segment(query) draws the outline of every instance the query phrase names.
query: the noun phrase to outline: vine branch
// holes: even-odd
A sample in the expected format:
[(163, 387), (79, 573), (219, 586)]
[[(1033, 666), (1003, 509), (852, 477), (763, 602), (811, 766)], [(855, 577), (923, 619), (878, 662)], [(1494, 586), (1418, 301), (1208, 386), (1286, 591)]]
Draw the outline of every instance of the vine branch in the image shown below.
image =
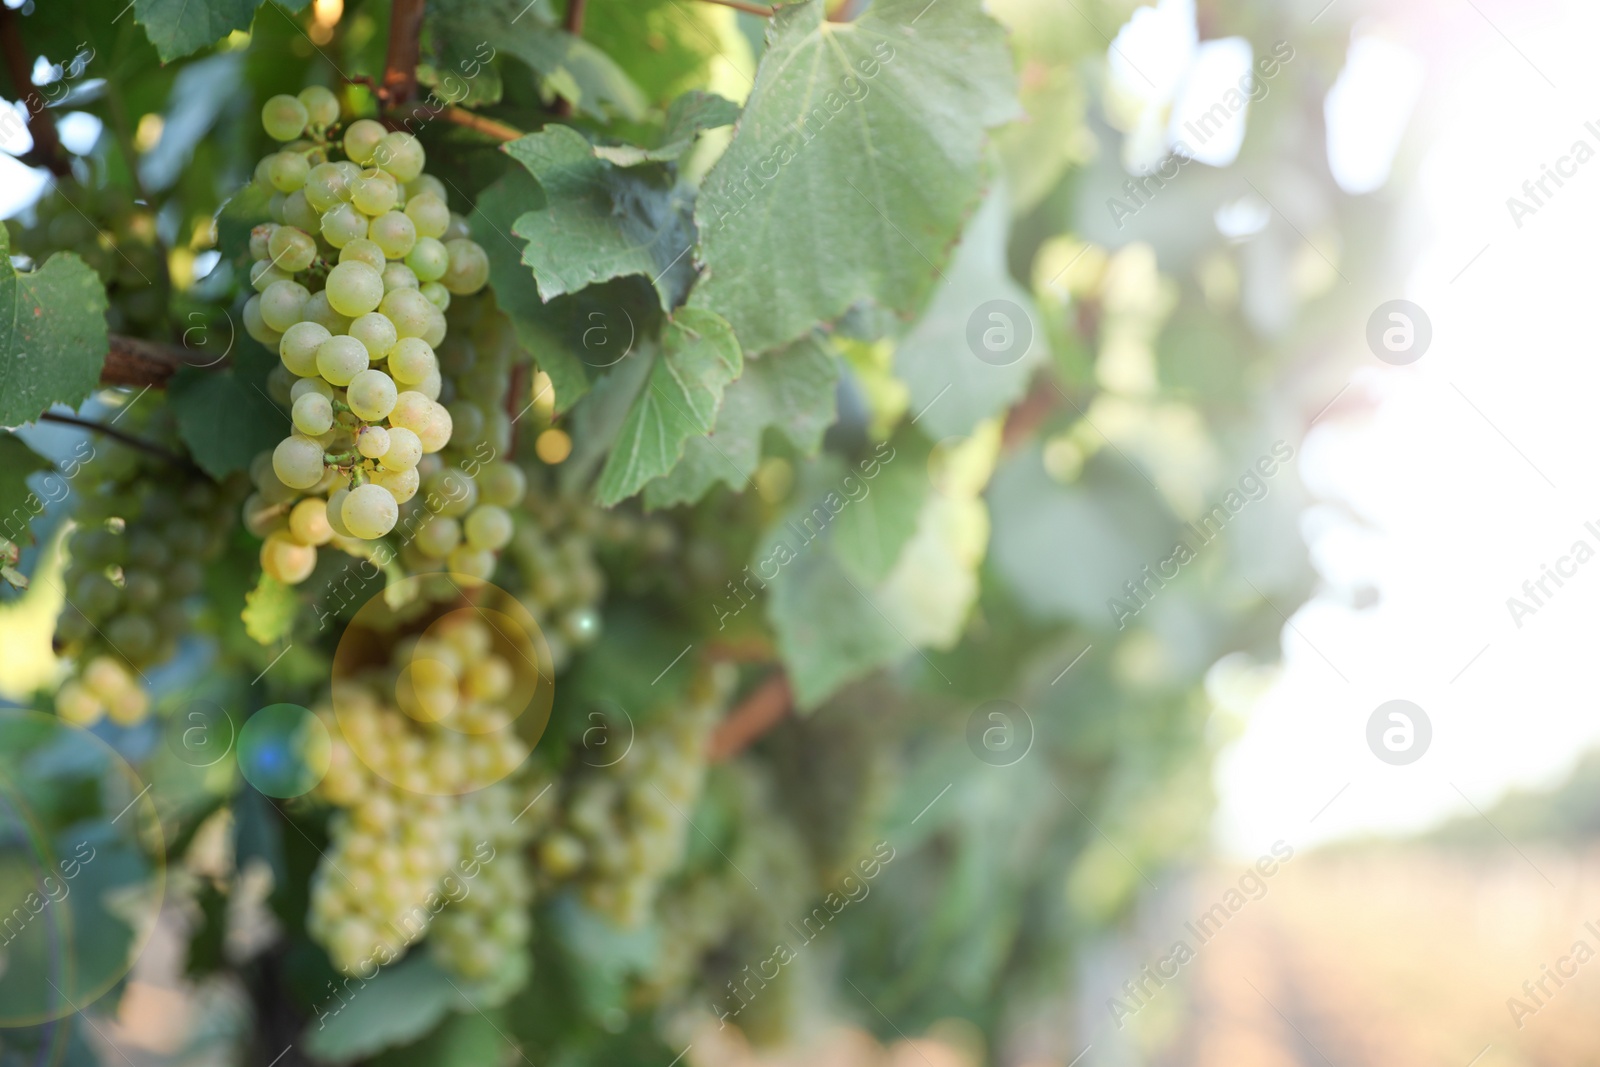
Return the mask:
[(417, 84), (416, 70), (420, 61), (421, 51), (420, 37), (424, 12), (424, 0), (392, 0), (387, 57), (380, 93), (383, 100), (390, 107), (401, 106), (410, 103), (415, 95)]
[(713, 763), (724, 762), (737, 755), (775, 727), (786, 717), (793, 705), (792, 691), (785, 672), (779, 670), (770, 675), (738, 704), (717, 728), (711, 739), (709, 757)]
[(15, 10), (0, 3), (0, 54), (15, 93), (28, 114), (27, 125), (34, 141), (35, 153), (40, 162), (56, 177), (68, 176), (71, 172), (70, 163), (62, 148), (52, 117), (46, 109), (46, 101), (33, 85), (31, 73), (32, 66), (20, 32), (20, 15)]
[(186, 366), (207, 367), (219, 365), (221, 361), (210, 357), (201, 360), (198, 353), (179, 346), (113, 334), (109, 337), (110, 346), (101, 371), (101, 385), (164, 388), (179, 368)]
[(76, 416), (47, 411), (41, 414), (40, 421), (73, 426), (111, 438), (129, 447), (165, 461), (188, 472), (198, 470), (190, 460), (159, 445), (109, 425)]

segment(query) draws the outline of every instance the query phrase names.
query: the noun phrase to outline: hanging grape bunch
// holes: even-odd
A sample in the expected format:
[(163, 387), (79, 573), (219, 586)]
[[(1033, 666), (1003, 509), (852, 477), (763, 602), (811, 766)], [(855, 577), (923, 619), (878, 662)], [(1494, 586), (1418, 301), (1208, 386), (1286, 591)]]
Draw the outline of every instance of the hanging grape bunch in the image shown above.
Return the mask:
[[(442, 450), (452, 435), (452, 416), (439, 399), (443, 384), (435, 348), (448, 336), (445, 315), (453, 294), (475, 293), (488, 282), (487, 255), (452, 222), (442, 183), (423, 173), (424, 150), (414, 136), (363, 118), (350, 124), (336, 146), (328, 136), (339, 120), (338, 100), (326, 89), (310, 86), (297, 97), (275, 96), (263, 108), (263, 126), (285, 148), (260, 160), (255, 180), (273, 193), (268, 210), (274, 221), (255, 228), (251, 236), (253, 294), (243, 309), (247, 332), (278, 351), (283, 366), (295, 379), (288, 392), (293, 430), (271, 453), (271, 474), (298, 502), (277, 501), (278, 515), (287, 508), (288, 522), (268, 532), (261, 554), (263, 570), (286, 584), (305, 580), (315, 564), (317, 546), (340, 538), (369, 542), (393, 530), (402, 505), (418, 493), (422, 458)], [(256, 483), (265, 495), (282, 495), (258, 469)], [(331, 159), (337, 147), (346, 158)]]

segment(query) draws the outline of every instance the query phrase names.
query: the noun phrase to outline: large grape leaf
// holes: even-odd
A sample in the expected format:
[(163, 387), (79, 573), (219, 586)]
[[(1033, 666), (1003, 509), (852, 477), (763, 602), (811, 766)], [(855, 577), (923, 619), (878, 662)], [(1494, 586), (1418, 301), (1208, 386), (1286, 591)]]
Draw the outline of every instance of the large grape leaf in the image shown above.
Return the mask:
[(695, 212), (705, 273), (692, 298), (695, 305), (715, 310), (732, 324), (747, 352), (760, 352), (792, 340), (867, 298), (907, 315), (922, 307), (982, 181), (985, 130), (1015, 114), (1011, 60), (1001, 27), (981, 11), (979, 0), (878, 0), (853, 23), (824, 22), (824, 0), (809, 0), (780, 8), (773, 21), (756, 82), (731, 144), (707, 176)]
[[(169, 62), (217, 42), (234, 31), (249, 29), (256, 10), (266, 0), (134, 0), (134, 20), (145, 28), (163, 63)], [(276, 0), (280, 5), (292, 11), (301, 10), (309, 0)]]
[(836, 414), (837, 356), (824, 338), (813, 334), (782, 350), (746, 363), (743, 374), (727, 388), (712, 434), (689, 440), (683, 459), (670, 473), (646, 485), (644, 500), (650, 509), (697, 501), (719, 480), (739, 491), (750, 481), (760, 461), (762, 437), (769, 427), (777, 432), (803, 453), (814, 453)]
[(883, 464), (879, 477), (863, 484), (859, 498), (840, 514), (833, 530), (833, 548), (840, 563), (861, 583), (877, 583), (887, 577), (917, 528), (921, 509), (932, 487), (928, 459), (930, 453), (929, 442), (912, 428), (897, 434), (889, 446), (894, 461)]
[(459, 985), (424, 953), (418, 953), (380, 970), (346, 1000), (327, 993), (313, 1009), (315, 1018), (308, 1024), (303, 1041), (304, 1048), (317, 1061), (338, 1064), (363, 1058), (389, 1047), (414, 1041), (431, 1030), (453, 1010), (464, 1010), (468, 1004)]
[(257, 453), (274, 448), (293, 429), (289, 418), (265, 393), (265, 374), (261, 372), (264, 350), (253, 341), (244, 340), (234, 366), (222, 371), (182, 367), (168, 385), (168, 398), (176, 416), (178, 433), (197, 464), (216, 479), (247, 468)]
[[(980, 420), (994, 414), (1021, 397), (1035, 368), (1047, 355), (1045, 327), (1029, 294), (1011, 278), (1005, 258), (1010, 219), (1003, 189), (995, 189), (972, 220), (923, 317), (894, 353), (895, 374), (907, 384), (920, 427), (934, 438), (969, 434)], [(984, 338), (1003, 328), (1007, 347), (998, 352), (984, 347)]]
[(94, 271), (73, 253), (53, 254), (38, 270), (22, 274), (11, 267), (9, 231), (0, 225), (0, 426), (12, 427), (31, 421), (55, 403), (76, 407), (96, 388), (108, 347), (106, 319), (107, 302), (103, 286)]
[(572, 127), (555, 125), (507, 144), (503, 149), (525, 166), (544, 191), (546, 203), (541, 209), (528, 211), (516, 219), (511, 230), (527, 242), (522, 261), (533, 268), (541, 297), (546, 300), (613, 278), (638, 274), (649, 278), (666, 310), (680, 304), (694, 276), (688, 252), (695, 238), (686, 200), (675, 188), (670, 169), (661, 165), (623, 169), (596, 157), (589, 142)]
[(681, 459), (691, 438), (711, 432), (727, 385), (739, 375), (743, 359), (731, 327), (713, 312), (684, 308), (668, 322), (648, 377), (633, 401), (596, 488), (600, 504), (610, 506), (638, 492), (649, 480), (669, 472)]
[(518, 0), (434, 0), (429, 5), (434, 46), (434, 77), (440, 96), (455, 102), (492, 103), (500, 99), (499, 75), (485, 62), (502, 49), (536, 71), (558, 95), (570, 100), (579, 111), (604, 121), (612, 111), (633, 121), (643, 117), (648, 100), (627, 73), (600, 48), (559, 28), (549, 3)]
[(623, 167), (638, 165), (642, 163), (676, 161), (691, 147), (702, 131), (730, 125), (737, 121), (740, 111), (738, 105), (716, 94), (694, 90), (674, 100), (667, 110), (660, 146), (648, 149), (632, 145), (596, 146), (592, 149), (596, 156)]

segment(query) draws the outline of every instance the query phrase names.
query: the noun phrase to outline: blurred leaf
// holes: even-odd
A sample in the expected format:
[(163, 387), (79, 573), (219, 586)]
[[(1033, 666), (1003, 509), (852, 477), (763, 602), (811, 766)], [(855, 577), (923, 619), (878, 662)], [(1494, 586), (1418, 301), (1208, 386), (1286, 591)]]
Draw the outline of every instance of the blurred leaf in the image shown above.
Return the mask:
[(236, 53), (224, 53), (186, 65), (178, 72), (172, 88), (159, 139), (154, 147), (141, 158), (138, 168), (141, 183), (145, 189), (158, 192), (170, 188), (190, 162), (196, 147), (212, 128), (222, 113), (236, 98), (241, 86), (243, 66), (242, 57)]
[(321, 1005), (317, 1017), (309, 1022), (302, 1042), (307, 1053), (321, 1062), (337, 1064), (368, 1057), (384, 1049), (414, 1041), (437, 1026), (454, 1009), (468, 1007), (450, 976), (423, 953), (414, 953), (383, 969), (355, 989), (348, 1000)]
[(30, 521), (36, 511), (26, 503), (30, 496), (35, 496), (27, 483), (27, 477), (39, 471), (53, 469), (53, 465), (37, 454), (17, 436), (6, 433), (0, 435), (0, 537), (10, 540), (20, 547), (32, 541)]
[(670, 319), (644, 387), (634, 399), (595, 490), (602, 506), (612, 505), (638, 492), (648, 481), (670, 471), (683, 456), (688, 440), (711, 432), (727, 384), (739, 375), (742, 360), (738, 343), (727, 323), (712, 312), (683, 307)]
[(885, 464), (879, 476), (870, 482), (848, 478), (842, 482), (848, 495), (858, 491), (862, 494), (841, 513), (833, 531), (833, 550), (839, 561), (856, 581), (869, 585), (885, 580), (916, 530), (922, 506), (931, 489), (927, 460), (930, 448), (925, 438), (914, 430), (896, 435), (893, 444), (895, 460)]
[(444, 1023), (422, 1040), (402, 1048), (389, 1049), (371, 1060), (373, 1067), (485, 1067), (502, 1062), (509, 1050), (504, 1032), (508, 1025), (503, 1010), (490, 1009), (484, 1013), (472, 1012), (448, 1015)]
[[(134, 0), (134, 19), (143, 26), (164, 64), (215, 43), (236, 30), (249, 30), (257, 7), (265, 0)], [(300, 11), (310, 0), (275, 0), (290, 11)]]
[(168, 399), (176, 414), (178, 432), (198, 466), (217, 479), (246, 468), (258, 453), (273, 449), (289, 429), (288, 417), (270, 400), (247, 369), (237, 363), (225, 370), (182, 367), (168, 386)]
[(96, 388), (108, 346), (105, 316), (107, 305), (104, 289), (96, 273), (74, 254), (62, 251), (51, 256), (35, 271), (20, 274), (10, 263), (10, 231), (0, 226), (0, 323), (10, 322), (0, 328), (0, 426), (14, 427), (34, 420), (56, 402), (75, 408)]
[(255, 588), (245, 596), (245, 607), (241, 615), (247, 634), (261, 645), (272, 645), (288, 637), (292, 629), (299, 606), (299, 599), (294, 587), (279, 581), (262, 572)]
[(907, 315), (921, 308), (981, 183), (985, 129), (1014, 115), (1012, 63), (1000, 27), (982, 12), (976, 0), (878, 0), (854, 22), (824, 22), (824, 0), (783, 5), (771, 21), (768, 43), (751, 95), (732, 142), (704, 180), (695, 215), (706, 273), (693, 294), (694, 305), (714, 309), (731, 323), (747, 351), (755, 354), (788, 342), (868, 298)]

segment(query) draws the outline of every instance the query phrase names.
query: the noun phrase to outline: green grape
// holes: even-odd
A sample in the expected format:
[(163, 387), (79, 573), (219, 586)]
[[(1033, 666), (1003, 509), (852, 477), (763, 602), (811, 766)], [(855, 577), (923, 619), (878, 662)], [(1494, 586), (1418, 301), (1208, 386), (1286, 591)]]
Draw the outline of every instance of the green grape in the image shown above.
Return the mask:
[(310, 546), (319, 546), (328, 542), (334, 533), (327, 520), (327, 501), (313, 497), (299, 501), (289, 513), (288, 526), (291, 536), (299, 543)]
[[(270, 158), (267, 170), (270, 185), (281, 194), (288, 194), (299, 190), (304, 184), (309, 172), (309, 166), (304, 157), (288, 152), (279, 152)], [(280, 203), (278, 213), (282, 214), (283, 208)]]
[(399, 392), (394, 407), (389, 416), (391, 426), (403, 427), (419, 433), (432, 416), (434, 404), (429, 398), (413, 390)]
[(413, 222), (417, 235), (435, 238), (441, 237), (449, 226), (450, 212), (443, 195), (432, 192), (421, 192), (409, 197), (405, 207), (405, 213)]
[(396, 345), (398, 339), (397, 332), (392, 322), (379, 312), (370, 312), (352, 321), (349, 334), (361, 341), (366, 348), (370, 358), (375, 361), (383, 359)]
[[(327, 328), (314, 321), (304, 320), (290, 326), (284, 333), (278, 348), (281, 361), (288, 370), (302, 379), (309, 379), (318, 374), (317, 355), (321, 345), (333, 336)], [(291, 387), (291, 397), (294, 391), (301, 383)]]
[(314, 363), (314, 349), (312, 354), (313, 364), (313, 375), (301, 378), (295, 382), (291, 388), (291, 402), (296, 401), (303, 395), (314, 393), (323, 396), (331, 401), (335, 396), (335, 388), (315, 374)]
[(436, 371), (431, 373), (421, 382), (416, 384), (416, 389), (432, 400), (437, 401), (442, 394), (443, 380), (441, 375)]
[(348, 242), (339, 252), (338, 263), (356, 261), (364, 263), (381, 273), (389, 263), (382, 248), (372, 240), (362, 237)]
[(352, 319), (339, 313), (332, 308), (324, 290), (319, 290), (311, 295), (303, 310), (303, 320), (319, 324), (333, 334), (341, 334), (347, 332), (353, 323)]
[(459, 446), (470, 447), (483, 441), (486, 424), (485, 416), (479, 404), (466, 400), (459, 400), (445, 406), (451, 417), (454, 429), (452, 437)]
[(402, 263), (396, 262), (390, 262), (383, 269), (383, 277), (386, 294), (397, 289), (419, 289), (420, 283), (414, 272)]
[(352, 318), (368, 313), (379, 307), (384, 296), (381, 275), (369, 265), (359, 262), (341, 262), (330, 269), (326, 282), (325, 291), (334, 310)]
[(481, 504), (465, 518), (464, 529), (467, 543), (477, 550), (498, 551), (506, 546), (511, 540), (513, 529), (511, 516), (505, 509), (491, 504)]
[(350, 489), (341, 487), (330, 493), (326, 499), (326, 508), (325, 517), (330, 527), (336, 535), (349, 538), (354, 536), (344, 524), (342, 516), (342, 507), (343, 503), (350, 493)]
[(397, 182), (404, 184), (418, 179), (425, 165), (425, 153), (421, 144), (412, 134), (402, 131), (393, 131), (385, 134), (376, 148), (372, 158), (373, 162), (391, 175)]
[(252, 264), (250, 275), (252, 288), (258, 292), (262, 292), (276, 282), (292, 280), (292, 276), (287, 272), (279, 269), (269, 261), (262, 260)]
[(439, 282), (435, 281), (426, 283), (420, 286), (419, 290), (441, 313), (448, 310), (451, 302), (451, 292)]
[(268, 535), (263, 543), (259, 557), (263, 572), (277, 581), (292, 585), (302, 582), (310, 575), (315, 566), (317, 555), (315, 547), (299, 543), (287, 532), (280, 530)]
[[(386, 418), (395, 406), (398, 392), (394, 380), (380, 369), (365, 369), (356, 374), (349, 383), (347, 393), (347, 403), (356, 416), (366, 422), (379, 422)], [(401, 434), (410, 431), (396, 430)], [(418, 453), (420, 459), (420, 443)]]
[(356, 338), (345, 335), (333, 335), (318, 347), (316, 360), (318, 373), (334, 386), (348, 386), (357, 374), (368, 368), (369, 360), (365, 346)]
[(395, 471), (383, 469), (372, 474), (373, 481), (389, 490), (399, 504), (404, 504), (415, 496), (420, 483), (420, 475), (415, 467), (407, 470)]
[(454, 518), (440, 515), (435, 515), (418, 530), (413, 543), (427, 556), (437, 559), (445, 558), (462, 542), (462, 531), (460, 523)]
[(152, 619), (145, 615), (126, 613), (118, 616), (110, 621), (105, 628), (106, 642), (123, 657), (135, 662), (143, 660), (153, 652), (158, 644), (159, 636)]
[(392, 259), (403, 259), (414, 247), (416, 240), (415, 225), (408, 216), (392, 210), (375, 217), (369, 225), (368, 237), (383, 250), (386, 257)]
[[(259, 160), (253, 171), (253, 180), (264, 189), (270, 192), (273, 188), (270, 176), (271, 161), (277, 153), (270, 153)], [(78, 240), (69, 238), (64, 243), (77, 244)]]
[(356, 446), (359, 453), (364, 457), (371, 459), (379, 459), (390, 447), (389, 431), (385, 428), (380, 426), (363, 426), (356, 433)]
[(466, 238), (456, 238), (445, 243), (448, 256), (448, 268), (439, 280), (451, 293), (462, 294), (475, 293), (487, 284), (489, 275), (489, 266), (486, 252), (475, 242)]
[(445, 233), (441, 236), (441, 240), (446, 241), (459, 238), (465, 238), (470, 236), (470, 228), (467, 218), (452, 211), (450, 224)]
[(447, 566), (451, 572), (487, 582), (492, 577), (497, 561), (493, 552), (474, 549), (464, 544), (452, 550), (447, 558)]
[(477, 488), (474, 482), (456, 470), (445, 469), (428, 476), (422, 483), (429, 496), (436, 496), (443, 502), (438, 513), (453, 518), (460, 518), (469, 512), (477, 503)]
[(131, 609), (148, 611), (160, 602), (163, 590), (161, 582), (154, 574), (144, 571), (131, 569), (125, 572), (123, 591), (126, 602)]
[(258, 294), (252, 296), (246, 301), (242, 313), (243, 321), (247, 334), (267, 347), (277, 347), (282, 335), (267, 325), (262, 317), (261, 304), (262, 296)]
[(274, 222), (280, 224), (285, 223), (283, 209), (286, 198), (284, 192), (273, 192), (268, 202), (267, 211), (269, 218)]
[[(269, 258), (270, 239), (279, 227), (273, 223), (266, 223), (252, 227), (249, 243), (249, 251), (252, 258), (256, 260), (264, 260)], [(73, 246), (80, 242), (65, 242)]]
[(322, 478), (324, 466), (322, 446), (307, 436), (296, 434), (282, 440), (274, 450), (272, 456), (273, 471), (284, 484), (295, 489), (307, 489), (314, 485)]
[(301, 433), (310, 437), (315, 437), (327, 432), (332, 427), (334, 413), (330, 399), (318, 393), (308, 392), (293, 402), (291, 415), (294, 426)]
[(286, 406), (292, 403), (291, 389), (296, 377), (279, 363), (271, 367), (266, 377), (266, 392), (269, 398), (277, 404)]
[(405, 264), (412, 269), (420, 282), (436, 281), (442, 277), (449, 268), (450, 260), (449, 252), (444, 243), (435, 238), (422, 237), (417, 239), (411, 251), (405, 258)]
[(320, 231), (324, 239), (335, 248), (342, 248), (353, 240), (366, 237), (367, 219), (349, 203), (341, 203), (324, 213), (321, 220)]
[(399, 200), (400, 190), (395, 178), (383, 170), (373, 168), (362, 172), (361, 176), (352, 185), (351, 203), (366, 216), (380, 216), (391, 210)]
[(384, 536), (393, 528), (398, 518), (398, 505), (393, 495), (381, 485), (370, 483), (352, 489), (341, 505), (341, 513), (345, 526), (358, 538), (369, 540)]
[(486, 465), (477, 476), (481, 499), (484, 503), (506, 508), (513, 507), (521, 502), (526, 491), (526, 476), (521, 469), (511, 462), (500, 460)]
[(351, 196), (346, 175), (336, 163), (323, 162), (312, 167), (302, 189), (310, 206), (319, 213), (325, 213)]
[(375, 151), (387, 132), (381, 124), (369, 119), (360, 119), (353, 122), (347, 127), (342, 143), (345, 153), (354, 164), (365, 165), (371, 160)]
[(324, 129), (337, 123), (340, 116), (340, 108), (338, 100), (333, 92), (323, 86), (308, 86), (300, 91), (297, 97), (306, 110), (308, 117), (307, 123), (310, 127)]
[(263, 321), (269, 328), (281, 333), (302, 320), (304, 307), (310, 295), (304, 286), (291, 280), (276, 281), (260, 295), (259, 311)]
[(102, 621), (118, 608), (121, 592), (114, 583), (102, 573), (89, 573), (80, 578), (73, 586), (73, 606), (93, 621)]
[(380, 459), (386, 470), (402, 471), (414, 468), (423, 456), (422, 442), (416, 433), (403, 427), (390, 427), (389, 432), (389, 446)]
[(316, 242), (304, 229), (292, 226), (276, 227), (268, 239), (267, 250), (275, 267), (289, 274), (294, 274), (310, 267), (316, 256)]
[(309, 205), (303, 187), (288, 194), (284, 203), (284, 219), (286, 224), (304, 230), (317, 230), (320, 225), (320, 213)]
[(280, 142), (290, 142), (301, 136), (310, 118), (306, 105), (294, 97), (280, 93), (268, 99), (262, 109), (262, 124), (269, 136)]
[(421, 337), (432, 324), (432, 317), (438, 310), (416, 289), (396, 289), (385, 293), (378, 309), (395, 324), (399, 338)]
[(430, 416), (418, 433), (425, 454), (432, 454), (440, 451), (450, 442), (453, 430), (453, 423), (448, 411), (441, 405), (434, 403)]
[(404, 385), (413, 385), (425, 379), (429, 373), (437, 371), (438, 361), (432, 347), (419, 338), (409, 337), (397, 341), (388, 353), (389, 371), (396, 381)]

